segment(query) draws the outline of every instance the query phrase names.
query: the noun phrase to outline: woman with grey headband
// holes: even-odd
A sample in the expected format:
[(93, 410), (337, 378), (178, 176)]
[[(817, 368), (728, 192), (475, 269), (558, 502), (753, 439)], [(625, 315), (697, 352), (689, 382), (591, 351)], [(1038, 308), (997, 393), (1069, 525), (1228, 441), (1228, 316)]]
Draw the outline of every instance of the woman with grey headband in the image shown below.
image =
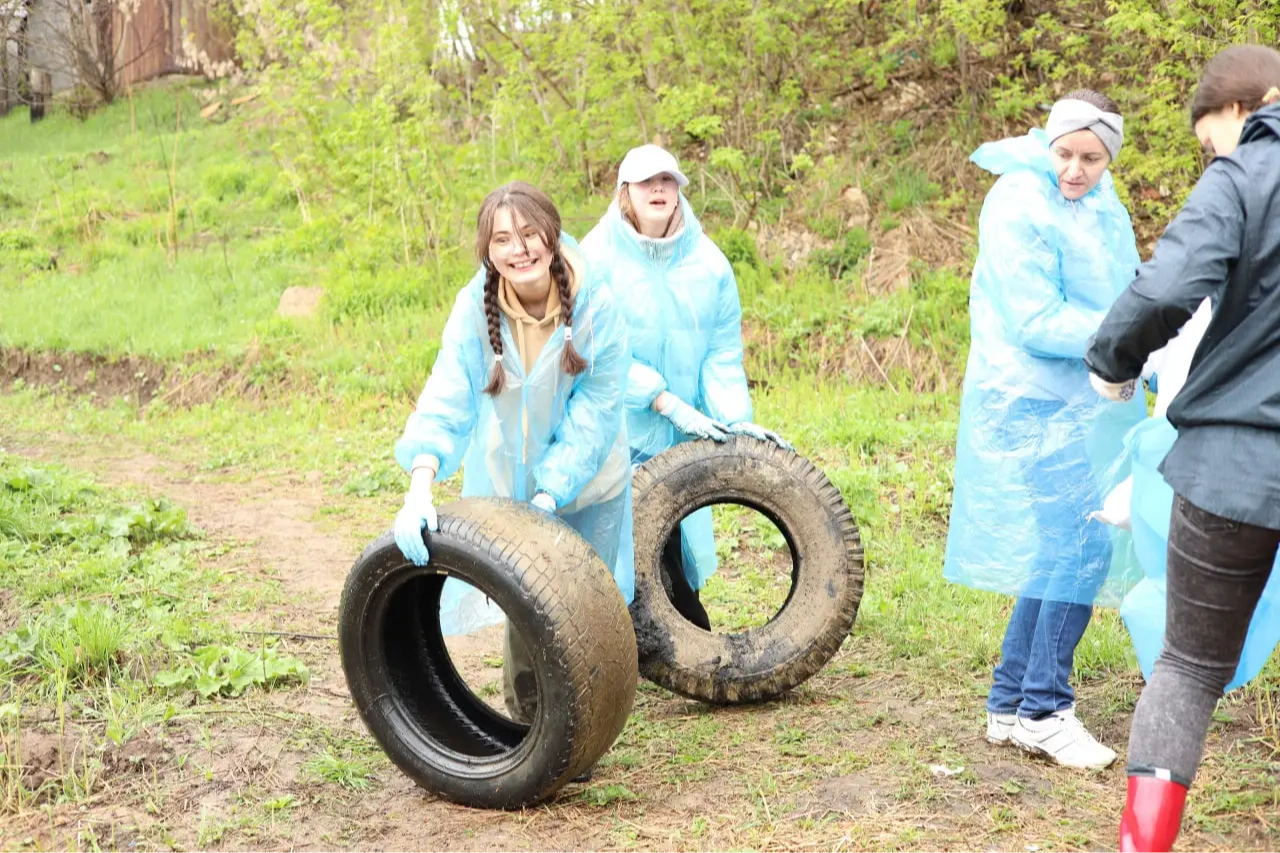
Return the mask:
[(995, 745), (1013, 745), (1072, 768), (1105, 768), (1117, 754), (1096, 741), (1077, 719), (1070, 677), (1076, 648), (1111, 574), (1127, 574), (1127, 551), (1112, 539), (1126, 534), (1091, 518), (1111, 482), (1127, 431), (1146, 416), (1142, 401), (1110, 402), (1093, 393), (1083, 358), (1091, 336), (1140, 263), (1130, 217), (1116, 194), (1108, 169), (1123, 143), (1123, 121), (1113, 101), (1096, 92), (1082, 89), (1055, 103), (1045, 130), (981, 146), (971, 160), (1000, 177), (985, 200), (980, 220), (979, 251), (971, 286), (971, 348), (965, 379), (957, 444), (954, 495), (944, 575), (953, 582), (1017, 596), (987, 702), (987, 739)]

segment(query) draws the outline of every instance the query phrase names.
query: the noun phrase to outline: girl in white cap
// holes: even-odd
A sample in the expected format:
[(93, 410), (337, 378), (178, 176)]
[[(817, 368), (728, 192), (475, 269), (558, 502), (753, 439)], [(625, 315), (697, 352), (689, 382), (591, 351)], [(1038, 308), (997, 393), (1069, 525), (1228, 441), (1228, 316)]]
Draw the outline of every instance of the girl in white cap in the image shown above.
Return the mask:
[[(603, 218), (581, 243), (592, 268), (609, 280), (627, 323), (633, 362), (628, 378), (626, 412), (632, 462), (637, 465), (683, 441), (698, 439), (725, 440), (731, 435), (742, 435), (790, 447), (780, 436), (752, 423), (752, 409), (743, 362), (740, 301), (735, 277), (729, 261), (705, 233), (680, 190), (689, 183), (673, 154), (656, 145), (643, 145), (628, 152), (619, 169), (616, 197)], [(708, 507), (682, 521), (680, 543), (672, 542), (664, 559), (672, 574), (674, 604), (685, 617), (709, 631), (709, 620), (696, 594), (717, 566), (710, 511)]]

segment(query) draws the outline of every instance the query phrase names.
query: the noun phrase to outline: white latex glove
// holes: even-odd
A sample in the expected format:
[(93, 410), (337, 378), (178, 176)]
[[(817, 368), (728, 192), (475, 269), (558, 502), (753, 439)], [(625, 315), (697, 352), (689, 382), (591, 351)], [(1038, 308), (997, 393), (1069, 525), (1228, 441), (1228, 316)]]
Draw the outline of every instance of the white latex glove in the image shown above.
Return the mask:
[(1133, 481), (1133, 477), (1129, 476), (1112, 490), (1105, 498), (1103, 508), (1090, 514), (1090, 518), (1131, 532), (1131, 505)]
[(433, 532), (438, 529), (437, 513), (433, 503), (432, 490), (435, 473), (428, 468), (419, 468), (413, 472), (410, 488), (404, 499), (404, 504), (396, 517), (394, 527), (395, 542), (407, 559), (419, 566), (428, 565), (429, 555), (422, 533), (424, 528)]
[(1107, 399), (1116, 402), (1126, 402), (1132, 399), (1135, 393), (1136, 381), (1132, 380), (1122, 383), (1114, 383), (1103, 379), (1095, 374), (1090, 373), (1090, 384), (1098, 394)]
[(794, 447), (777, 433), (766, 429), (754, 423), (744, 421), (730, 425), (729, 430), (733, 434), (747, 436), (762, 441), (770, 441), (785, 450), (794, 451)]
[(531, 501), (532, 506), (549, 514), (554, 514), (557, 508), (555, 500), (551, 496), (545, 492), (538, 492)]
[(729, 431), (728, 427), (708, 417), (669, 392), (664, 392), (664, 396), (655, 401), (655, 411), (668, 419), (677, 430), (687, 436), (723, 442), (727, 440)]

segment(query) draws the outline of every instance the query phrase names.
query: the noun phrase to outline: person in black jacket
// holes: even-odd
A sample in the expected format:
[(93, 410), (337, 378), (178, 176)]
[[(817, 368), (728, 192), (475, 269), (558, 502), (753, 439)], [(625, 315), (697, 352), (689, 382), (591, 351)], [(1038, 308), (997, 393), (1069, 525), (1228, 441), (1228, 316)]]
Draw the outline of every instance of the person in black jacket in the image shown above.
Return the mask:
[(1257, 45), (1226, 48), (1206, 65), (1191, 108), (1194, 129), (1212, 160), (1183, 208), (1096, 333), (1086, 357), (1094, 385), (1105, 397), (1118, 398), (1139, 375), (1147, 356), (1169, 342), (1205, 297), (1212, 299), (1213, 318), (1194, 357), (1187, 383), (1167, 413), (1179, 436), (1160, 469), (1176, 496), (1170, 530), (1167, 567), (1167, 630), (1163, 649), (1134, 714), (1129, 751), (1128, 799), (1120, 829), (1121, 850), (1168, 851), (1177, 836), (1187, 791), (1200, 761), (1213, 710), (1237, 666), (1250, 621), (1280, 548), (1280, 52)]

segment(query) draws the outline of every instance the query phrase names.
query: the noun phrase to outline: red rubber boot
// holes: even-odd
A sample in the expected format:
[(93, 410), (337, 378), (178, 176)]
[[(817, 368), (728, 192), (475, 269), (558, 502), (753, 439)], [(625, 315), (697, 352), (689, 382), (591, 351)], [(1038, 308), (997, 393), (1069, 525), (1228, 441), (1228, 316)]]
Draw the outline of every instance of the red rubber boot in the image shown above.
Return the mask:
[(1148, 776), (1129, 776), (1127, 802), (1120, 826), (1119, 850), (1123, 853), (1167, 853), (1171, 851), (1179, 831), (1188, 788), (1180, 784)]

